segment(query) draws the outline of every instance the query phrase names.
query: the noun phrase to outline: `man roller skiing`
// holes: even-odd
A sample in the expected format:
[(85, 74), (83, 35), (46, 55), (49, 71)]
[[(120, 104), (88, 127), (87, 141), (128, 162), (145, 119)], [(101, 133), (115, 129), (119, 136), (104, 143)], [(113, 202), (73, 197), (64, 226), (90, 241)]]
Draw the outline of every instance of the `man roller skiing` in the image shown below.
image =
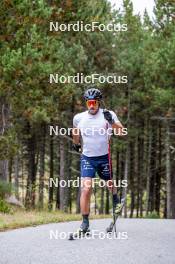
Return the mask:
[[(82, 150), (81, 161), (81, 184), (82, 188), (81, 190), (80, 205), (82, 216), (82, 223), (80, 227), (80, 232), (84, 233), (89, 232), (89, 221), (90, 205), (90, 201), (92, 186), (92, 178), (94, 178), (97, 172), (101, 179), (105, 180), (110, 191), (112, 191), (113, 197), (113, 209), (115, 214), (119, 213), (121, 209), (121, 205), (118, 197), (116, 188), (112, 184), (111, 175), (112, 177), (111, 162), (109, 152), (109, 139), (110, 135), (107, 133), (108, 129), (118, 131), (120, 135), (123, 130), (123, 126), (118, 119), (115, 113), (112, 111), (105, 110), (101, 108), (102, 93), (96, 88), (93, 87), (85, 91), (84, 96), (85, 102), (86, 100), (87, 111), (80, 113), (75, 115), (73, 119), (73, 146), (76, 151)], [(82, 141), (80, 145), (81, 139)]]

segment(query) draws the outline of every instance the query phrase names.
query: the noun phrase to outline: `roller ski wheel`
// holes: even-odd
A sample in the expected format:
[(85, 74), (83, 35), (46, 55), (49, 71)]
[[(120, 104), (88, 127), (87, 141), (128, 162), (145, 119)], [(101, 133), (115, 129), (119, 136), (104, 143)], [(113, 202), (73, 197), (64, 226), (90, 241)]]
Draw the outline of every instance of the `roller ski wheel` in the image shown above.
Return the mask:
[(70, 232), (69, 239), (69, 240), (73, 240), (82, 238), (86, 236), (89, 236), (90, 234), (90, 229), (84, 230), (80, 228), (75, 232), (71, 233)]

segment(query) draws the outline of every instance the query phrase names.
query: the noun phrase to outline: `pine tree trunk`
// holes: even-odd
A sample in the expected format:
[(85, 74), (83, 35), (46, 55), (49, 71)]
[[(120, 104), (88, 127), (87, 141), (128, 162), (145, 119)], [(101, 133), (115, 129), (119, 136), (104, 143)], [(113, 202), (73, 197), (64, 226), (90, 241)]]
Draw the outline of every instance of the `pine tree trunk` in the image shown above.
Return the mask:
[[(67, 156), (67, 160), (68, 176), (68, 180), (71, 180), (72, 178), (72, 172), (71, 168), (72, 164), (72, 153), (69, 152), (69, 151), (71, 147), (71, 143), (69, 142), (68, 141)], [(73, 192), (71, 185), (70, 186), (67, 190), (68, 194), (69, 211), (71, 214), (72, 210), (72, 190)]]
[(18, 200), (19, 198), (19, 191), (18, 193), (19, 189), (18, 191), (19, 187), (19, 159), (18, 154), (15, 158), (14, 164), (15, 168), (15, 194), (17, 198)]
[(138, 170), (139, 166), (139, 149), (138, 151), (139, 145), (138, 147), (139, 141), (138, 136), (137, 134), (135, 141), (135, 161), (134, 165), (135, 163), (134, 167), (135, 167), (134, 169), (135, 173), (134, 173), (137, 180), (136, 185), (136, 217), (140, 216), (139, 215), (140, 201), (140, 175)]
[(134, 144), (132, 143), (130, 143), (130, 153), (132, 153), (130, 157), (130, 184), (131, 199), (130, 212), (130, 218), (134, 217), (133, 216), (135, 205), (135, 188), (134, 184), (135, 186), (134, 179), (134, 164), (135, 158), (134, 153), (135, 155), (134, 148)]
[[(54, 143), (53, 136), (54, 135), (50, 136), (50, 166), (49, 164), (50, 168), (49, 183), (53, 180), (51, 179), (54, 179)], [(53, 206), (53, 184), (50, 186), (49, 184), (49, 194), (48, 209), (51, 210), (52, 210)]]
[(76, 169), (79, 173), (78, 178), (79, 182), (78, 186), (80, 186), (76, 188), (76, 214), (79, 214), (81, 210), (80, 209), (80, 204), (81, 188), (81, 183), (80, 168), (80, 161), (78, 156), (78, 160), (76, 157)]
[(97, 189), (95, 184), (94, 189), (94, 213), (96, 216), (97, 210)]
[(152, 127), (150, 127), (149, 144), (149, 155), (148, 153), (149, 159), (148, 169), (147, 190), (147, 214), (149, 211), (152, 212), (155, 210), (155, 197), (156, 173), (156, 135), (156, 130), (154, 125), (152, 123)]
[[(127, 181), (127, 185), (128, 184), (128, 180), (129, 168), (130, 152), (129, 146), (130, 148), (129, 142), (127, 142), (127, 147), (125, 157), (125, 163), (124, 176), (124, 180)], [(127, 218), (127, 187), (123, 187), (122, 193), (122, 197), (125, 198), (124, 214), (124, 217)]]
[(170, 219), (172, 218), (172, 200), (171, 193), (172, 195), (171, 186), (171, 171), (170, 154), (170, 127), (168, 121), (166, 123), (166, 136), (165, 141), (166, 157), (166, 178), (167, 184), (166, 188), (167, 192), (167, 218)]
[[(143, 217), (143, 193), (145, 182), (144, 165), (145, 159), (144, 138), (143, 134), (140, 137), (139, 135), (139, 140), (138, 144), (139, 142), (138, 149), (138, 165), (139, 163), (138, 171), (139, 175), (140, 173), (139, 182), (139, 187), (140, 197), (139, 216), (142, 217)], [(143, 132), (144, 134), (144, 122), (143, 124)]]
[(31, 132), (30, 124), (28, 122), (27, 126), (28, 130), (28, 135), (30, 135), (27, 141), (28, 157), (28, 169), (27, 188), (25, 201), (25, 204), (27, 209), (34, 208), (35, 206), (35, 190), (36, 172), (36, 165), (35, 161), (36, 151), (36, 143), (35, 134), (30, 134)]
[(175, 188), (175, 160), (173, 160), (172, 168), (171, 173), (171, 212), (172, 210), (171, 217), (173, 219), (175, 219), (175, 190), (174, 192)]
[(152, 140), (152, 131), (150, 127), (150, 122), (147, 127), (148, 135), (148, 149), (147, 162), (148, 160), (147, 165), (146, 172), (147, 176), (146, 193), (146, 214), (147, 216), (150, 210), (150, 170), (151, 156)]
[(105, 214), (109, 214), (109, 191), (107, 187), (106, 190), (106, 195), (105, 208)]
[(101, 188), (100, 197), (100, 207), (99, 214), (103, 214), (104, 212), (104, 188)]
[[(68, 165), (67, 156), (67, 146), (64, 140), (62, 138), (60, 141), (60, 181), (67, 182), (68, 182), (68, 170), (67, 163)], [(69, 197), (69, 193), (67, 185), (64, 187), (60, 185), (60, 210), (65, 211), (63, 212), (68, 212)]]
[[(0, 134), (2, 137), (7, 129), (8, 129), (9, 123), (10, 108), (8, 104), (4, 102), (7, 100), (2, 96), (0, 98)], [(3, 155), (1, 158), (1, 152), (0, 154), (0, 180), (5, 181), (5, 182), (9, 181), (9, 163), (8, 159), (4, 159)]]
[(158, 215), (159, 215), (160, 211), (160, 198), (161, 182), (161, 173), (162, 161), (161, 163), (162, 159), (162, 145), (161, 136), (162, 138), (161, 131), (161, 126), (159, 123), (158, 132), (158, 147), (157, 145), (158, 153), (158, 158), (157, 163), (156, 178), (155, 195), (156, 195), (155, 200), (155, 209)]
[(39, 163), (40, 163), (39, 170), (39, 208), (42, 209), (43, 209), (44, 203), (44, 181), (45, 165), (45, 134), (46, 132), (45, 125), (44, 123), (41, 127), (41, 138), (39, 148), (39, 154), (40, 158)]
[(56, 180), (57, 178), (58, 182), (57, 180), (58, 184), (56, 188), (56, 209), (60, 209), (60, 188), (59, 184), (60, 180), (60, 174), (59, 176), (60, 172), (60, 139), (61, 138), (57, 137), (56, 144), (56, 148), (57, 162), (57, 166), (56, 170), (57, 174)]
[(13, 158), (11, 157), (9, 161), (9, 181), (11, 184), (12, 180), (12, 176), (13, 164)]
[(9, 161), (7, 160), (0, 160), (0, 180), (8, 182), (6, 181), (8, 181), (8, 177), (9, 165)]
[(24, 157), (23, 148), (22, 146), (21, 155), (21, 181), (22, 195), (22, 203), (25, 204), (25, 184), (24, 169)]

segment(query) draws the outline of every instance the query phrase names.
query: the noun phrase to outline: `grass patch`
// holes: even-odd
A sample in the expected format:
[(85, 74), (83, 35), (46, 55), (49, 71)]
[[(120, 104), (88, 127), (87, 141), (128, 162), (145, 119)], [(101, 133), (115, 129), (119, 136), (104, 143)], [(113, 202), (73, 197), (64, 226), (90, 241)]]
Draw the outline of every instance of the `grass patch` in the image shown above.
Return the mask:
[(157, 219), (161, 218), (156, 211), (155, 211), (148, 213), (145, 217), (145, 218), (152, 219)]
[[(12, 214), (8, 214), (0, 213), (0, 231), (2, 231), (19, 228), (31, 226), (42, 225), (42, 224), (55, 223), (72, 221), (81, 220), (81, 215), (79, 214), (70, 214), (64, 213), (60, 211), (55, 211), (51, 212), (45, 211), (38, 211), (34, 210), (30, 211), (21, 210), (17, 210)], [(108, 215), (93, 215), (92, 214), (91, 219), (109, 218), (112, 216)]]

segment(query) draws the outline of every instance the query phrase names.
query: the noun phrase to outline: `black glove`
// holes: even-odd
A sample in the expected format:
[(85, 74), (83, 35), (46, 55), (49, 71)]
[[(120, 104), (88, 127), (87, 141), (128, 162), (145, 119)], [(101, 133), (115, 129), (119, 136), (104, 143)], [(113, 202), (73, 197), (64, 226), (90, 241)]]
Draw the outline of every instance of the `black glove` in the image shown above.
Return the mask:
[(112, 115), (108, 110), (104, 109), (103, 111), (104, 117), (109, 123), (110, 125), (114, 124), (115, 121), (114, 120), (112, 116)]
[(73, 148), (76, 152), (80, 152), (81, 148), (81, 144), (73, 144)]

